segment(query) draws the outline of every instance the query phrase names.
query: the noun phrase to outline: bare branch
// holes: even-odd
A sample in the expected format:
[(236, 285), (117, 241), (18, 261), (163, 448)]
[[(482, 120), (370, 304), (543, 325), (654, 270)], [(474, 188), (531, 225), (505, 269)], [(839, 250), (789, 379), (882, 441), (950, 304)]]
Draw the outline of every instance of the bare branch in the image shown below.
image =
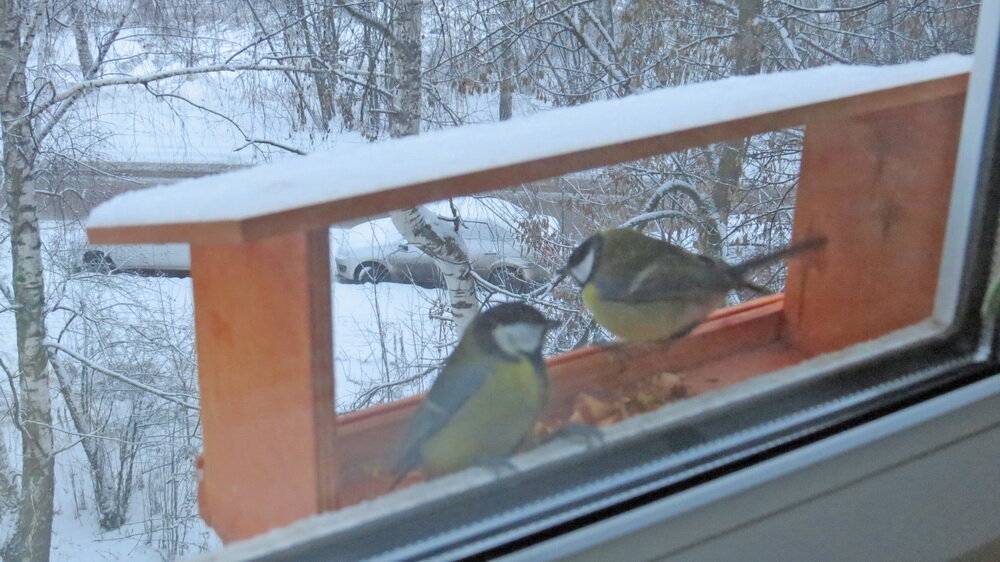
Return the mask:
[(94, 79), (83, 81), (62, 92), (56, 94), (48, 101), (35, 107), (28, 117), (36, 117), (58, 103), (76, 96), (85, 91), (104, 87), (134, 85), (145, 85), (154, 82), (176, 77), (210, 73), (235, 72), (252, 70), (261, 71), (295, 72), (308, 73), (323, 73), (328, 71), (321, 69), (314, 69), (289, 66), (250, 64), (231, 65), (227, 64), (210, 65), (178, 68), (139, 76)]
[(271, 146), (296, 154), (302, 156), (308, 154), (306, 151), (275, 141), (264, 139), (259, 139), (247, 137), (245, 144), (232, 150), (236, 152), (240, 151), (250, 146), (259, 144)]
[(12, 422), (17, 430), (21, 433), (22, 438), (36, 446), (35, 440), (27, 430), (23, 427), (18, 394), (14, 380), (16, 376), (15, 372), (0, 358), (0, 367), (6, 375), (11, 393), (9, 409), (11, 413)]
[(200, 410), (197, 405), (188, 402), (184, 399), (191, 397), (186, 394), (166, 391), (140, 382), (120, 373), (115, 372), (95, 364), (81, 355), (57, 343), (51, 341), (44, 343), (45, 347), (63, 352), (73, 358), (95, 371), (99, 372), (135, 388), (152, 394), (191, 410)]
[(145, 88), (154, 96), (160, 98), (168, 98), (177, 99), (193, 106), (198, 109), (217, 116), (231, 124), (244, 138), (245, 144), (234, 149), (234, 152), (240, 151), (249, 146), (260, 144), (270, 145), (300, 155), (307, 155), (306, 151), (275, 141), (264, 139), (258, 139), (250, 137), (234, 119), (222, 113), (195, 102), (183, 96), (176, 94), (162, 93), (154, 91), (148, 83)]
[(398, 44), (398, 40), (386, 24), (375, 19), (369, 15), (351, 5), (346, 3), (342, 0), (333, 0), (333, 5), (342, 8), (351, 16), (356, 19), (364, 25), (373, 29), (380, 33), (390, 44), (394, 46)]

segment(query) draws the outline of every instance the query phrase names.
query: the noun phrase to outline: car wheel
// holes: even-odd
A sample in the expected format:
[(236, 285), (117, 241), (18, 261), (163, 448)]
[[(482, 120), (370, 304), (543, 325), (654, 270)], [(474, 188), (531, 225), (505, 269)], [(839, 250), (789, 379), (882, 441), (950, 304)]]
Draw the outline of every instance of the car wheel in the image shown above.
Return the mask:
[(492, 270), (489, 275), (487, 280), (492, 284), (510, 292), (520, 294), (527, 293), (530, 289), (530, 283), (521, 276), (516, 268), (508, 266), (504, 267), (498, 267)]
[(115, 264), (111, 257), (99, 250), (87, 250), (83, 256), (83, 264), (87, 270), (106, 273), (115, 269)]
[(377, 263), (365, 263), (358, 267), (355, 277), (356, 281), (360, 283), (380, 283), (388, 280), (389, 276), (389, 271), (384, 265)]

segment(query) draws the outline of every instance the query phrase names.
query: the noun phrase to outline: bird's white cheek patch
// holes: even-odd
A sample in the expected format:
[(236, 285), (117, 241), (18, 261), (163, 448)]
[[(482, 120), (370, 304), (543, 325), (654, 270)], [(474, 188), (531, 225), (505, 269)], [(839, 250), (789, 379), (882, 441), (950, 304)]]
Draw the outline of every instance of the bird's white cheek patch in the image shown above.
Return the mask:
[(517, 323), (506, 325), (501, 325), (494, 329), (494, 336), (499, 348), (506, 353), (512, 355), (529, 354), (541, 347), (544, 329), (536, 325), (525, 323)]
[(579, 263), (570, 267), (570, 274), (578, 283), (583, 284), (589, 279), (594, 263), (595, 257), (595, 253), (593, 249), (589, 249), (584, 255)]

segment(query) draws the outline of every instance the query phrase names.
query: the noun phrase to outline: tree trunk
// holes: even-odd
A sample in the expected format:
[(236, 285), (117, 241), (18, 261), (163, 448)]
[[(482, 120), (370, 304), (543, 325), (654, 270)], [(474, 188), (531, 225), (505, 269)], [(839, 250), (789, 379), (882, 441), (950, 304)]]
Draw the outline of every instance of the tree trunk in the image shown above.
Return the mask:
[[(339, 40), (337, 34), (335, 12), (332, 8), (325, 8), (319, 16), (318, 43), (318, 49), (320, 64), (315, 66), (334, 68), (338, 66)], [(330, 122), (336, 116), (335, 101), (336, 78), (330, 74), (316, 73), (314, 75), (320, 109), (320, 114), (323, 120), (322, 130), (328, 131)]]
[(390, 28), (394, 37), (391, 67), (396, 102), (389, 119), (390, 135), (395, 138), (419, 134), (421, 111), (421, 81), (422, 67), (421, 32), (422, 20), (421, 16), (422, 0), (397, 0), (394, 5), (392, 20)]
[(498, 113), (500, 122), (510, 119), (513, 113), (513, 95), (515, 90), (516, 70), (516, 64), (514, 48), (514, 12), (511, 0), (506, 0), (500, 6), (503, 25), (510, 30), (503, 39), (500, 46), (500, 93)]
[[(310, 20), (314, 19), (306, 16), (306, 8), (304, 0), (295, 0), (294, 4), (295, 14), (300, 21), (298, 26), (303, 40), (305, 51), (309, 57), (309, 67), (319, 71), (325, 68), (333, 68), (337, 67), (336, 52), (336, 31), (334, 27), (333, 12), (332, 8), (326, 8), (315, 17), (319, 20), (314, 35)], [(324, 132), (328, 132), (330, 123), (334, 116), (333, 93), (335, 84), (331, 75), (321, 72), (315, 72), (312, 76), (319, 106), (319, 118), (314, 125)], [(332, 37), (334, 44), (329, 44)]]
[[(18, 488), (16, 482), (16, 477), (8, 463), (9, 455), (5, 438), (0, 440), (0, 527), (8, 530), (0, 536), (0, 548), (11, 538), (14, 526), (6, 522), (16, 518), (18, 511)], [(9, 412), (14, 417), (18, 412)]]
[[(441, 272), (449, 295), (452, 313), (457, 329), (462, 332), (478, 311), (476, 288), (466, 247), (460, 236), (451, 224), (438, 218), (423, 207), (391, 211), (390, 217), (402, 236), (432, 258)], [(421, 51), (421, 18), (422, 0), (398, 0), (395, 5), (391, 29), (394, 37), (392, 71), (396, 101), (390, 117), (390, 135), (394, 138), (418, 134), (420, 129), (422, 56)]]
[(7, 560), (48, 560), (53, 516), (54, 468), (50, 387), (45, 348), (43, 270), (33, 171), (36, 156), (26, 101), (26, 81), (24, 64), (29, 46), (21, 46), (21, 18), (15, 2), (0, 0), (0, 77), (5, 80), (0, 91), (0, 117), (3, 139), (3, 187), (11, 233), (11, 243), (19, 383), (20, 420), (24, 428), (22, 443), (21, 499), (18, 519), (14, 534), (3, 550)]
[[(712, 197), (722, 225), (727, 230), (728, 221), (732, 208), (733, 194), (739, 185), (748, 144), (748, 138), (722, 144), (719, 148), (717, 179), (712, 188)], [(762, 9), (763, 0), (738, 0), (738, 26), (733, 45), (733, 63), (731, 75), (739, 75), (758, 74), (761, 69), (761, 44), (754, 35), (754, 24)], [(707, 239), (703, 247), (711, 253), (718, 256), (724, 253), (721, 239)]]

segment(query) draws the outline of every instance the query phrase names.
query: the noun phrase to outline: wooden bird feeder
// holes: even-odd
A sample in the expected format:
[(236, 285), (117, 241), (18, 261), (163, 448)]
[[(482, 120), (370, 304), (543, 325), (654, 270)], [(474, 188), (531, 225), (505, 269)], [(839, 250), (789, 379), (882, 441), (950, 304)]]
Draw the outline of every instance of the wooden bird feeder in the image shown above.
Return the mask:
[[(350, 155), (318, 155), (120, 196), (93, 212), (87, 233), (94, 244), (190, 242), (204, 442), (200, 503), (202, 514), (225, 542), (241, 539), (385, 492), (387, 480), (380, 472), (385, 453), (420, 400), (419, 396), (339, 416), (335, 413), (328, 225), (429, 201), (493, 190), (572, 172), (802, 125), (806, 128), (792, 239), (822, 234), (830, 241), (824, 252), (790, 263), (785, 294), (756, 300), (719, 311), (691, 335), (667, 347), (643, 349), (625, 361), (592, 347), (550, 358), (552, 385), (548, 419), (565, 419), (581, 392), (600, 397), (630, 378), (668, 371), (682, 375), (693, 393), (712, 390), (916, 323), (932, 315), (970, 63), (967, 58), (955, 57), (896, 67), (841, 67), (732, 79), (725, 86), (697, 84), (614, 101), (545, 113), (525, 120), (455, 129), (362, 148)], [(839, 73), (835, 92), (822, 82), (823, 73)]]

